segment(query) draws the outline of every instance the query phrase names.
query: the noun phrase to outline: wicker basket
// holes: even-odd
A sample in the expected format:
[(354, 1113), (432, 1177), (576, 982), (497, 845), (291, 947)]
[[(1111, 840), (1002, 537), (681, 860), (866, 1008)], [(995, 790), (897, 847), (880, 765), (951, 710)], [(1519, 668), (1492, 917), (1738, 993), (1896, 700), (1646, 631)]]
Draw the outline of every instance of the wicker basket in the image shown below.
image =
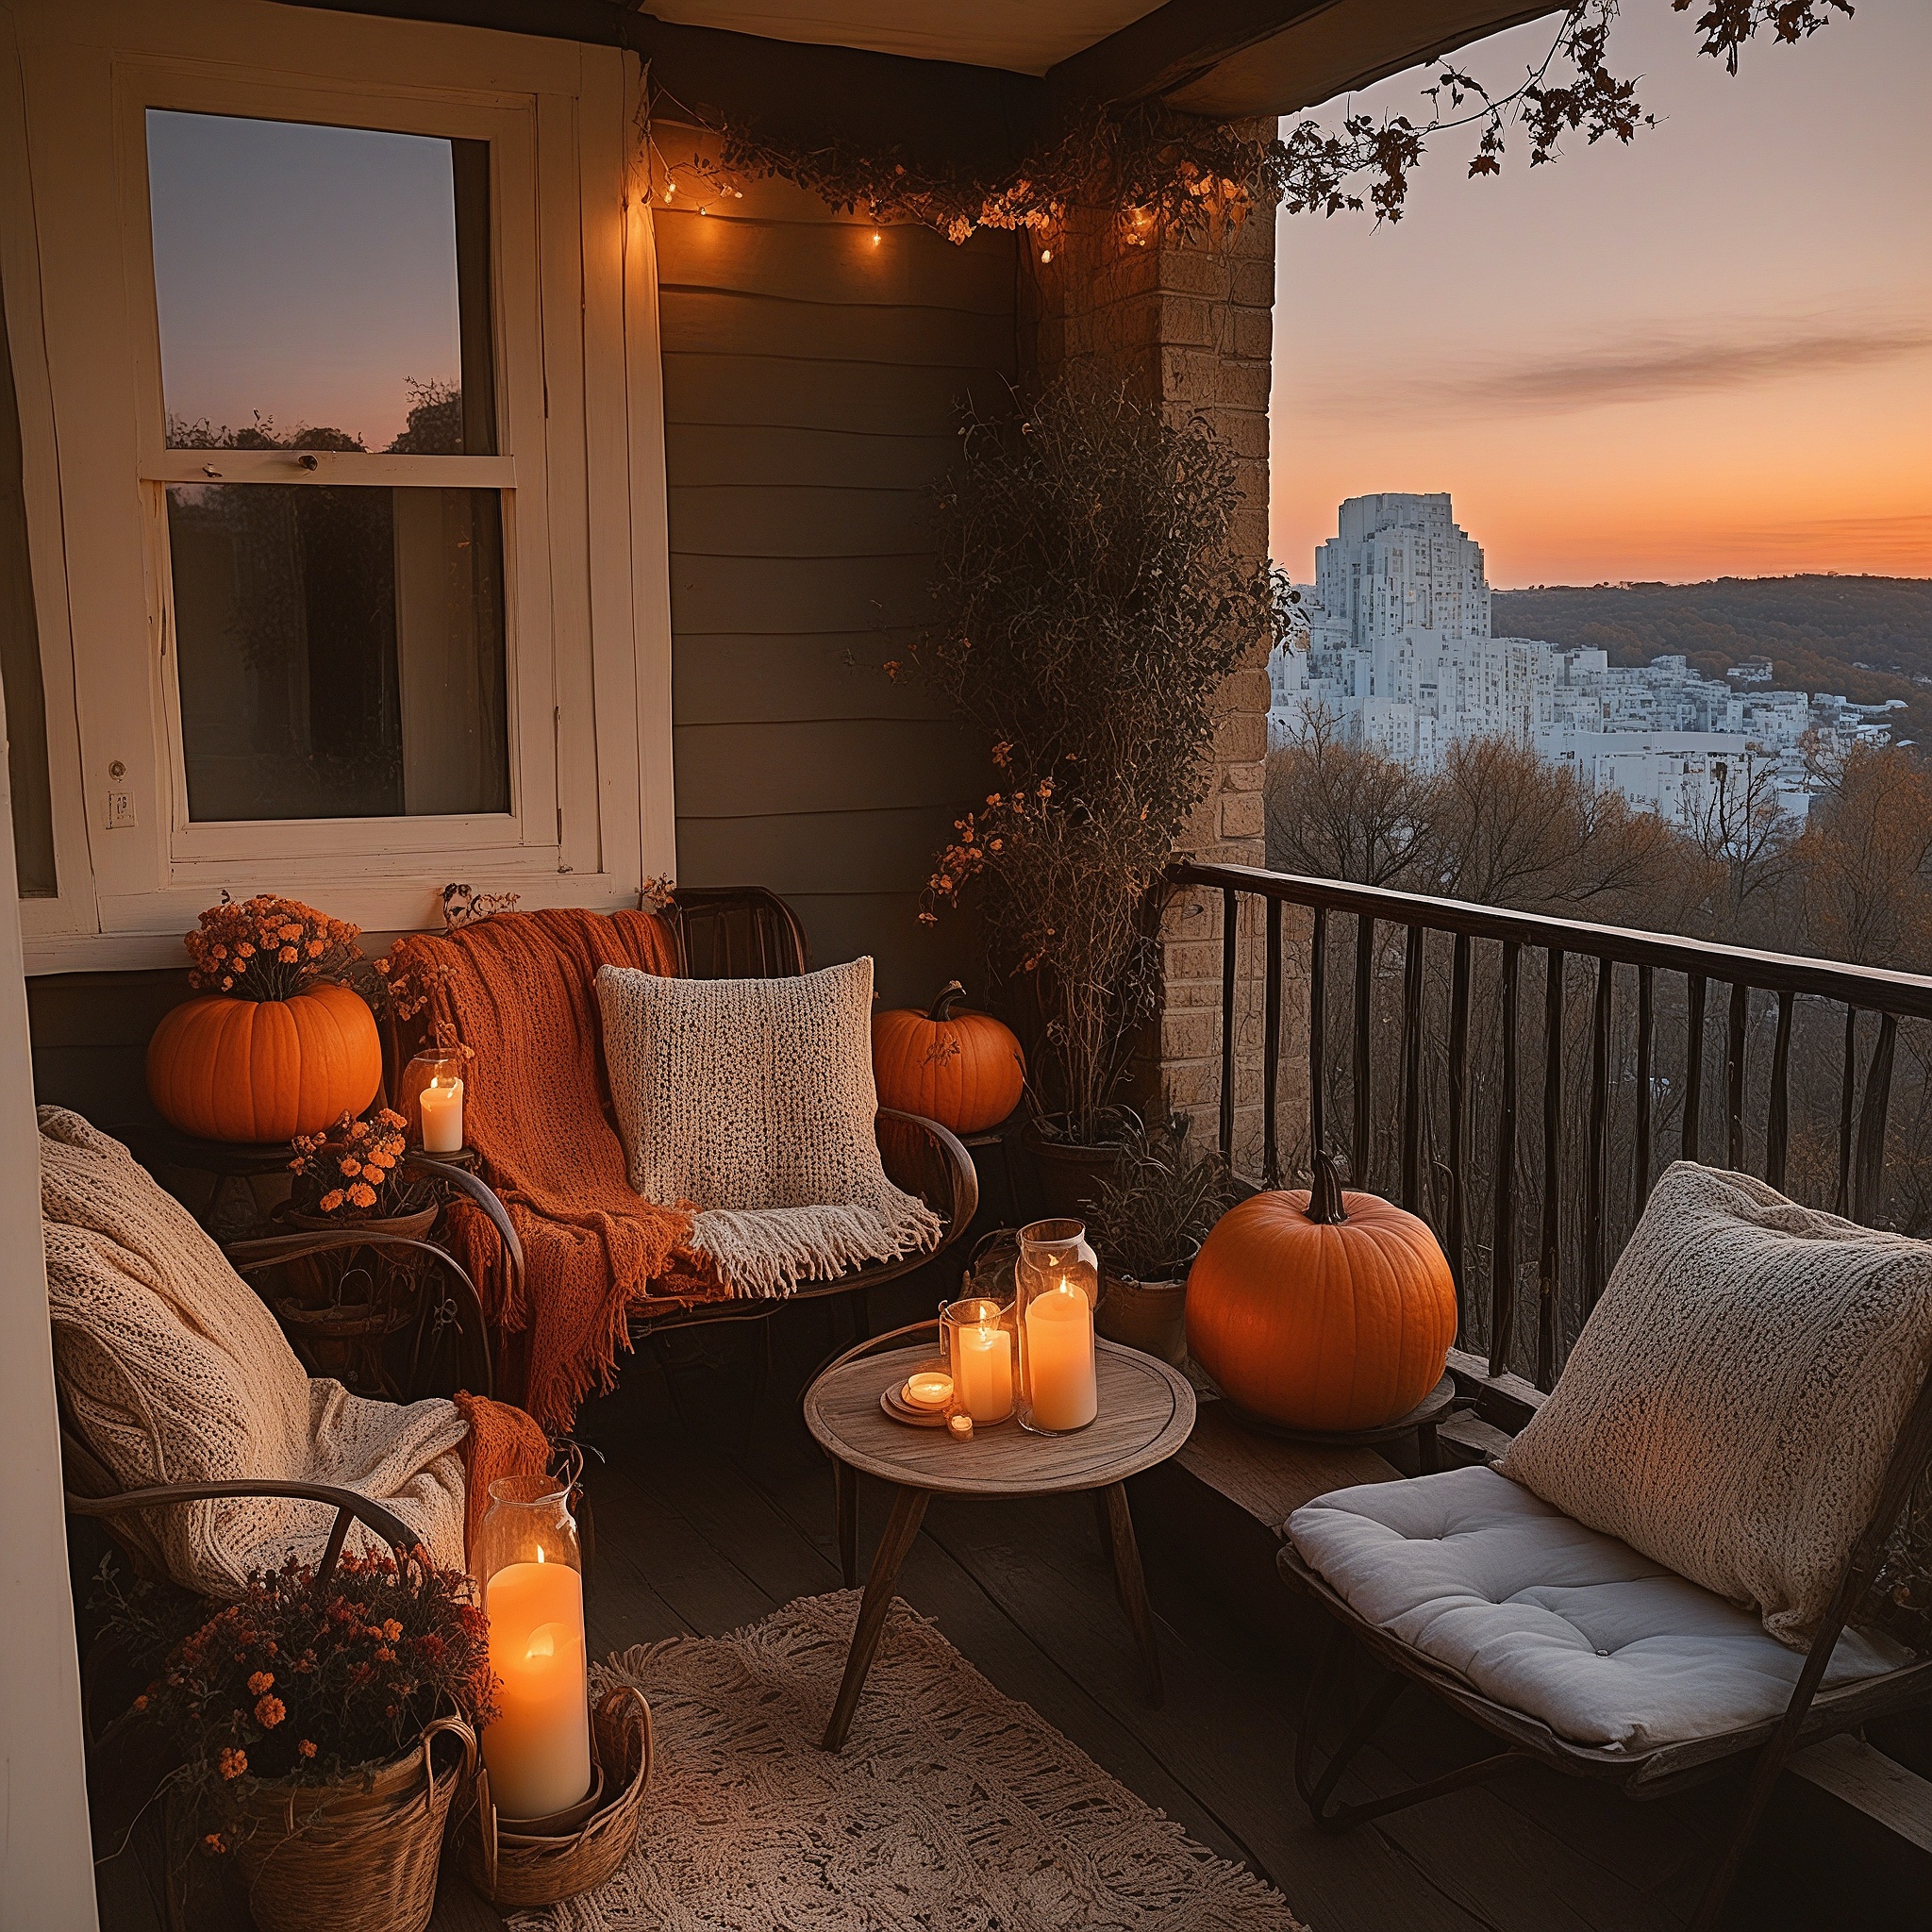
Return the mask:
[[(419, 1748), (378, 1769), (367, 1790), (359, 1780), (316, 1787), (288, 1785), (258, 1792), (245, 1807), (251, 1829), (236, 1849), (237, 1866), (246, 1885), (249, 1909), (260, 1932), (306, 1932), (324, 1924), (333, 1932), (424, 1932), (433, 1910), (444, 1827), (453, 1795), (475, 1780), (475, 1734), (461, 1718), (446, 1717), (425, 1727)], [(431, 1757), (436, 1738), (445, 1732), (458, 1739), (464, 1755), (461, 1773), (438, 1774)]]
[(566, 1836), (538, 1837), (502, 1829), (489, 1794), (487, 1772), (476, 1775), (476, 1806), (460, 1829), (464, 1870), (477, 1891), (498, 1908), (520, 1909), (554, 1904), (600, 1885), (618, 1869), (634, 1845), (655, 1752), (650, 1707), (641, 1692), (627, 1685), (608, 1690), (592, 1715), (592, 1756), (603, 1775), (605, 1800), (577, 1829)]

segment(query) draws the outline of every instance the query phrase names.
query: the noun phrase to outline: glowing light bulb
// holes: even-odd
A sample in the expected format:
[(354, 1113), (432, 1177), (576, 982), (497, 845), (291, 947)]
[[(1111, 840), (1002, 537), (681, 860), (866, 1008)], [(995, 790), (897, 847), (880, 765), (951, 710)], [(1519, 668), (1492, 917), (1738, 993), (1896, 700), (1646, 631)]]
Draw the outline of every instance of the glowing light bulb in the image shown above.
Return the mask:
[(881, 243), (883, 239), (881, 231), (874, 229), (871, 236), (871, 240), (874, 245), (877, 245)]
[(1050, 262), (1053, 258), (1053, 250), (1049, 247), (1041, 249), (1040, 258), (1042, 263)]

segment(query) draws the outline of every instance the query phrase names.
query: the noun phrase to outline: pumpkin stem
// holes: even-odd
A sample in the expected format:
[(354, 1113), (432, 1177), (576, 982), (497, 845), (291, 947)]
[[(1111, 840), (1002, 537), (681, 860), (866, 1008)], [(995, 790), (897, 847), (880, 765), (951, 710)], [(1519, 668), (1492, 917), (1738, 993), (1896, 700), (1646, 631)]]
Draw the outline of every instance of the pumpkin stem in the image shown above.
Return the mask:
[(951, 1020), (953, 1005), (965, 997), (965, 991), (961, 983), (956, 979), (947, 983), (937, 995), (926, 1016), (931, 1022), (941, 1023)]
[(1347, 1221), (1340, 1174), (1335, 1158), (1328, 1153), (1318, 1151), (1313, 1158), (1310, 1196), (1307, 1211), (1307, 1221), (1318, 1225), (1338, 1224)]

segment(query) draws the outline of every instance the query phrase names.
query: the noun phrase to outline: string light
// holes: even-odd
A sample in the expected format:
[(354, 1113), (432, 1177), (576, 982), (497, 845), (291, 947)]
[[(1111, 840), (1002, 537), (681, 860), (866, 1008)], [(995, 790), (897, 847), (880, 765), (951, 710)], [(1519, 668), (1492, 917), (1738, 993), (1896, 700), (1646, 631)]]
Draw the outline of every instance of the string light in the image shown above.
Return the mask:
[(881, 243), (883, 239), (881, 231), (875, 229), (872, 232), (871, 239), (874, 245), (877, 245)]
[(1049, 263), (1053, 258), (1053, 251), (1051, 247), (1043, 247), (1040, 253), (1040, 258), (1042, 263)]

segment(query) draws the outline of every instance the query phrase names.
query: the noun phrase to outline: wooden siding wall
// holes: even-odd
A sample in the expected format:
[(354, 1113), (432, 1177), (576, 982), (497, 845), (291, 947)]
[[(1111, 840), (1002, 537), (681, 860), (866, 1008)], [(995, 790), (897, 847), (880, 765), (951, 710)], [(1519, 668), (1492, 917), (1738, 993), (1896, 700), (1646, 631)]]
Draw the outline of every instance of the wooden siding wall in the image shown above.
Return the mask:
[[(956, 815), (990, 789), (986, 755), (929, 694), (882, 670), (905, 655), (930, 581), (929, 500), (957, 446), (958, 404), (1005, 408), (1015, 368), (1016, 252), (1012, 236), (983, 232), (959, 248), (923, 227), (874, 225), (780, 182), (755, 182), (701, 215), (686, 175), (670, 205), (656, 208), (667, 418), (679, 878), (685, 885), (766, 884), (790, 900), (806, 922), (815, 964), (874, 953), (886, 1004), (922, 1003), (947, 975), (972, 975), (972, 937), (957, 915), (929, 929), (917, 924), (918, 894)], [(658, 129), (658, 146), (674, 163), (693, 152), (694, 137)]]

